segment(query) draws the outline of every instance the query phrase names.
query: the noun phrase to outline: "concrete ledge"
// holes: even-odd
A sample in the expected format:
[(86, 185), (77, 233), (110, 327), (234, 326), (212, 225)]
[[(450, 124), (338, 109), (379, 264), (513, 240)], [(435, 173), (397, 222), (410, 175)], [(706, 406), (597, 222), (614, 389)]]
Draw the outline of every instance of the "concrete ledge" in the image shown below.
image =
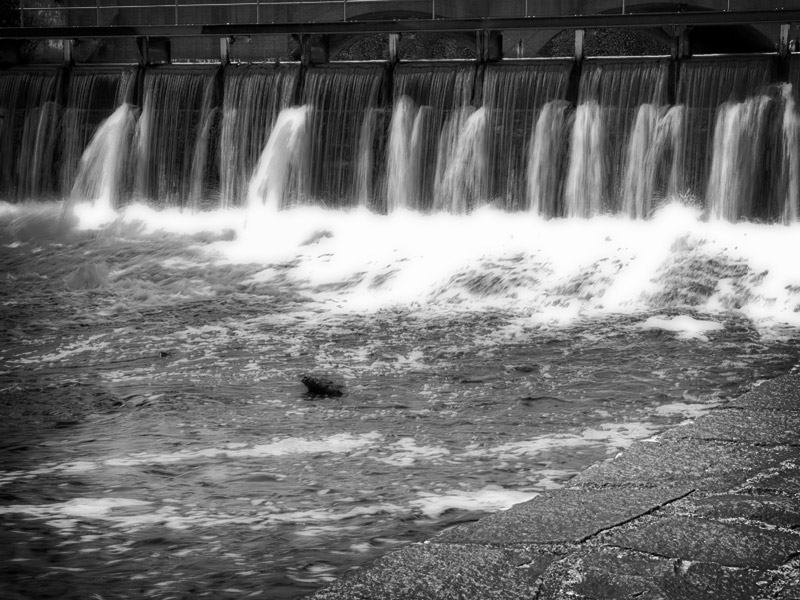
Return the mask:
[(489, 598), (554, 600), (558, 598), (601, 599), (619, 598), (664, 599), (786, 600), (800, 596), (800, 375), (790, 375), (763, 384), (724, 407), (648, 442), (639, 442), (612, 461), (595, 465), (572, 480), (568, 488), (546, 493), (509, 510), (448, 531), (423, 544), (410, 545), (384, 557), (368, 568), (355, 570), (313, 596), (317, 599), (481, 599)]

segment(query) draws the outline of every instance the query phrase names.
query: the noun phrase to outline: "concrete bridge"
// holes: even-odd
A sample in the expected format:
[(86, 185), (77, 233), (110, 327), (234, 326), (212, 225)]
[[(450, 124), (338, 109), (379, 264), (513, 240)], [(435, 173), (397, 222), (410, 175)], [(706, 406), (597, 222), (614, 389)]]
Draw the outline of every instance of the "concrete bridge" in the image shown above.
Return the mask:
[[(389, 59), (404, 58), (397, 41), (426, 35), (447, 36), (479, 60), (542, 56), (553, 39), (568, 31), (578, 31), (574, 52), (584, 54), (584, 31), (589, 43), (594, 33), (620, 27), (631, 37), (654, 39), (675, 56), (693, 53), (788, 52), (789, 42), (800, 34), (800, 0), (691, 0), (687, 2), (655, 2), (651, 0), (508, 0), (501, 3), (488, 0), (315, 0), (242, 0), (233, 4), (218, 0), (120, 0), (114, 7), (101, 0), (16, 0), (17, 6), (6, 8), (5, 27), (0, 27), (0, 63), (17, 61), (19, 40), (43, 39), (54, 40), (43, 46), (43, 61), (67, 60), (81, 62), (132, 60), (161, 62), (173, 60), (220, 60), (268, 61), (303, 57), (308, 63), (335, 60), (352, 45), (370, 36), (384, 37)], [(434, 56), (411, 56), (407, 58), (438, 58)]]

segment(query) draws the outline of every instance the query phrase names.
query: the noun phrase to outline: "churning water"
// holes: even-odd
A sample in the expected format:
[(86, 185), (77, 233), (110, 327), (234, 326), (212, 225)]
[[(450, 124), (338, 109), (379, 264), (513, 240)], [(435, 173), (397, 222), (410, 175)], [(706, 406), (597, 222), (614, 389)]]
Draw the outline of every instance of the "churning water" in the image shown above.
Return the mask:
[[(800, 314), (800, 171), (800, 116), (796, 108), (800, 61), (791, 57), (787, 82), (779, 83), (776, 57), (694, 58), (681, 62), (677, 84), (668, 58), (587, 60), (576, 79), (573, 61), (332, 65), (302, 69), (297, 65), (200, 65), (96, 68), (0, 69), (0, 196), (13, 202), (0, 204), (0, 536), (0, 589), (5, 596), (28, 598), (297, 598), (396, 547), (561, 486), (584, 469), (797, 365)], [(299, 380), (306, 372), (333, 377), (347, 388), (341, 398), (310, 398)]]
[[(0, 209), (3, 332), (0, 354), (3, 413), (0, 482), (3, 584), (9, 597), (62, 598), (296, 597), (394, 548), (565, 484), (578, 471), (721, 403), (758, 381), (790, 370), (796, 362), (800, 275), (790, 259), (800, 252), (799, 227), (702, 221), (697, 209), (670, 203), (647, 221), (608, 216), (549, 220), (485, 208), (464, 216), (300, 208), (279, 212), (237, 209), (191, 214), (132, 205), (119, 212), (78, 204), (65, 219), (61, 204), (4, 204)], [(309, 398), (299, 380), (307, 372), (330, 374), (347, 386), (342, 398)]]

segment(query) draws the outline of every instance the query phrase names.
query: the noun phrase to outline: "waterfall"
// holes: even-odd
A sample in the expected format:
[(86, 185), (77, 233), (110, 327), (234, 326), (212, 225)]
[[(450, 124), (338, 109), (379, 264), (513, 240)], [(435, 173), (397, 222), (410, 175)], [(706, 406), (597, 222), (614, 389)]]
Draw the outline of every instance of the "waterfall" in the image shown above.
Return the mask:
[[(404, 210), (467, 213), (485, 204), (510, 211), (528, 211), (547, 217), (589, 217), (604, 213), (646, 219), (665, 201), (678, 195), (705, 207), (710, 218), (800, 221), (800, 115), (797, 110), (800, 57), (788, 57), (788, 83), (777, 86), (778, 60), (773, 56), (692, 57), (675, 64), (664, 57), (589, 58), (579, 65), (568, 59), (511, 60), (485, 64), (463, 61), (372, 63), (210, 65), (21, 67), (0, 70), (0, 197), (13, 201), (31, 198), (84, 198), (117, 207), (132, 199), (159, 207), (175, 206), (195, 209), (265, 205), (275, 209), (302, 203), (342, 208), (361, 206), (380, 213)], [(132, 140), (128, 126), (135, 123)]]
[[(299, 201), (306, 194), (303, 185), (307, 181), (308, 137), (307, 127), (312, 108), (308, 105), (294, 108), (285, 109), (280, 113), (267, 143), (257, 163), (255, 172), (249, 182), (247, 194), (247, 205), (250, 209), (261, 208), (274, 212), (290, 203)], [(289, 197), (294, 190), (294, 198)]]
[(214, 109), (216, 69), (186, 69), (178, 67), (160, 67), (147, 72), (144, 79), (144, 99), (136, 135), (134, 193), (136, 197), (153, 201), (159, 205), (171, 205), (186, 206), (197, 200), (191, 196), (192, 187), (198, 188), (197, 177), (204, 177), (206, 165), (193, 163), (195, 159), (207, 157), (207, 149), (198, 147), (209, 142), (204, 130), (210, 112)]
[(71, 74), (67, 88), (67, 97), (61, 127), (61, 190), (72, 190), (79, 170), (79, 162), (90, 141), (103, 121), (107, 118), (124, 103), (133, 103), (133, 90), (138, 69), (134, 66), (97, 68), (97, 67), (75, 66)]
[(408, 170), (406, 170), (404, 192), (398, 192), (389, 181), (392, 171), (399, 166), (394, 164), (403, 142), (395, 139), (393, 135), (406, 136), (406, 128), (398, 123), (396, 130), (393, 125), (389, 133), (389, 151), (387, 155), (387, 190), (386, 195), (387, 211), (402, 207), (427, 211), (437, 207), (440, 201), (436, 196), (437, 177), (445, 157), (441, 155), (442, 147), (447, 148), (446, 138), (456, 135), (452, 130), (459, 118), (452, 115), (462, 114), (472, 103), (476, 74), (476, 65), (468, 63), (428, 63), (424, 64), (399, 64), (394, 71), (394, 111), (409, 111), (409, 102), (415, 107), (408, 139)]
[(766, 129), (765, 116), (770, 103), (770, 98), (762, 95), (750, 98), (741, 103), (726, 103), (719, 107), (714, 131), (713, 146), (713, 157), (706, 196), (710, 218), (736, 221), (741, 217), (750, 214), (760, 183), (759, 171), (765, 154), (765, 137)]
[(291, 107), (299, 81), (299, 70), (297, 66), (281, 65), (231, 65), (225, 69), (223, 101), (219, 147), (220, 198), (222, 206), (238, 206), (246, 200), (248, 184), (277, 117), (282, 109)]
[(414, 167), (413, 163), (419, 160), (418, 152), (414, 151), (412, 140), (416, 118), (419, 111), (410, 97), (402, 95), (395, 103), (393, 114), (390, 126), (387, 169), (387, 181), (386, 204), (388, 213), (399, 209), (414, 208), (418, 207), (418, 176)]
[(443, 132), (439, 148), (435, 192), (435, 209), (457, 214), (466, 213), (488, 200), (488, 175), (489, 115), (485, 108), (476, 109), (470, 107), (454, 112)]
[(56, 192), (53, 168), (54, 151), (56, 147), (59, 107), (56, 102), (61, 86), (61, 70), (47, 67), (0, 69), (0, 196), (10, 200), (34, 198), (43, 194), (48, 195)]
[(639, 107), (634, 127), (629, 140), (622, 193), (622, 213), (632, 218), (647, 218), (655, 207), (654, 202), (660, 198), (679, 195), (681, 189), (682, 125), (683, 107), (658, 107), (651, 104), (644, 104)]
[(376, 144), (379, 110), (374, 107), (369, 107), (366, 112), (360, 127), (357, 155), (355, 182), (356, 188), (356, 202), (359, 207), (367, 208), (371, 206), (376, 192), (375, 184)]
[(109, 117), (101, 123), (80, 159), (78, 172), (70, 196), (70, 203), (87, 200), (106, 209), (112, 209), (118, 207), (136, 123), (136, 111), (130, 104), (124, 103)]
[(359, 145), (369, 143), (362, 139), (363, 116), (371, 108), (378, 107), (386, 66), (379, 64), (356, 65), (346, 64), (340, 65), (333, 64), (307, 70), (302, 102), (311, 108), (308, 125), (310, 138), (309, 199), (317, 203), (335, 207), (351, 206), (355, 204), (359, 153)]
[(784, 84), (781, 89), (784, 106), (781, 125), (783, 152), (783, 171), (785, 191), (781, 213), (783, 223), (797, 222), (800, 217), (800, 163), (800, 118), (798, 114), (791, 84)]
[(716, 115), (719, 107), (727, 102), (741, 102), (764, 91), (776, 78), (776, 64), (770, 56), (750, 57), (694, 57), (681, 64), (681, 75), (677, 92), (677, 104), (685, 106), (684, 137), (686, 144), (684, 153), (685, 175), (685, 184), (690, 191), (699, 196), (706, 190), (713, 158)]
[(547, 103), (541, 111), (530, 143), (526, 173), (527, 186), (526, 205), (528, 210), (547, 217), (554, 217), (559, 215), (562, 192), (568, 135), (569, 129), (572, 125), (572, 113), (571, 104), (562, 100)]
[(513, 62), (509, 64), (490, 64), (486, 66), (483, 85), (483, 105), (489, 113), (492, 133), (488, 148), (490, 170), (489, 195), (494, 199), (502, 199), (504, 205), (510, 209), (526, 208), (526, 175), (529, 158), (527, 152), (532, 142), (534, 127), (544, 106), (551, 102), (565, 99), (572, 62), (559, 60), (544, 62)]
[(576, 111), (570, 144), (570, 157), (565, 189), (565, 214), (569, 217), (590, 217), (600, 213), (603, 205), (606, 180), (606, 173), (603, 167), (605, 156), (604, 129), (601, 117), (601, 108), (597, 102), (591, 101), (579, 105)]

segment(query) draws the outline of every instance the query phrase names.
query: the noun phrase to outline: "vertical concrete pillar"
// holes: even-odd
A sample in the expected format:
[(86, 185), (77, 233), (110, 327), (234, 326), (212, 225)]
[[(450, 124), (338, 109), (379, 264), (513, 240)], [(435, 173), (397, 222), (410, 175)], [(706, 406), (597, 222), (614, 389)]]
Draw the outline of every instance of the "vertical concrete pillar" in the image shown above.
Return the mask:
[(580, 63), (584, 58), (584, 46), (585, 30), (581, 29), (575, 29), (575, 60)]
[(476, 40), (477, 58), (479, 62), (487, 62), (496, 61), (502, 59), (502, 34), (498, 31), (488, 31), (480, 30), (476, 32)]
[(690, 35), (691, 27), (689, 26), (681, 25), (675, 27), (672, 39), (671, 52), (672, 58), (679, 60), (690, 57), (691, 55), (691, 50)]
[(400, 34), (394, 33), (390, 33), (388, 42), (389, 46), (388, 48), (389, 52), (389, 62), (392, 64), (399, 62), (399, 40)]
[(790, 51), (789, 44), (791, 25), (789, 24), (782, 24), (780, 27), (779, 52), (781, 57), (786, 57)]
[(227, 66), (230, 62), (230, 46), (232, 42), (232, 38), (226, 36), (219, 39), (220, 62), (222, 66)]
[(68, 66), (73, 64), (73, 48), (74, 40), (70, 39), (62, 39), (63, 63)]
[(301, 62), (306, 66), (317, 64), (323, 64), (329, 62), (329, 40), (328, 36), (323, 34), (305, 35), (301, 34), (300, 38), (301, 50)]

